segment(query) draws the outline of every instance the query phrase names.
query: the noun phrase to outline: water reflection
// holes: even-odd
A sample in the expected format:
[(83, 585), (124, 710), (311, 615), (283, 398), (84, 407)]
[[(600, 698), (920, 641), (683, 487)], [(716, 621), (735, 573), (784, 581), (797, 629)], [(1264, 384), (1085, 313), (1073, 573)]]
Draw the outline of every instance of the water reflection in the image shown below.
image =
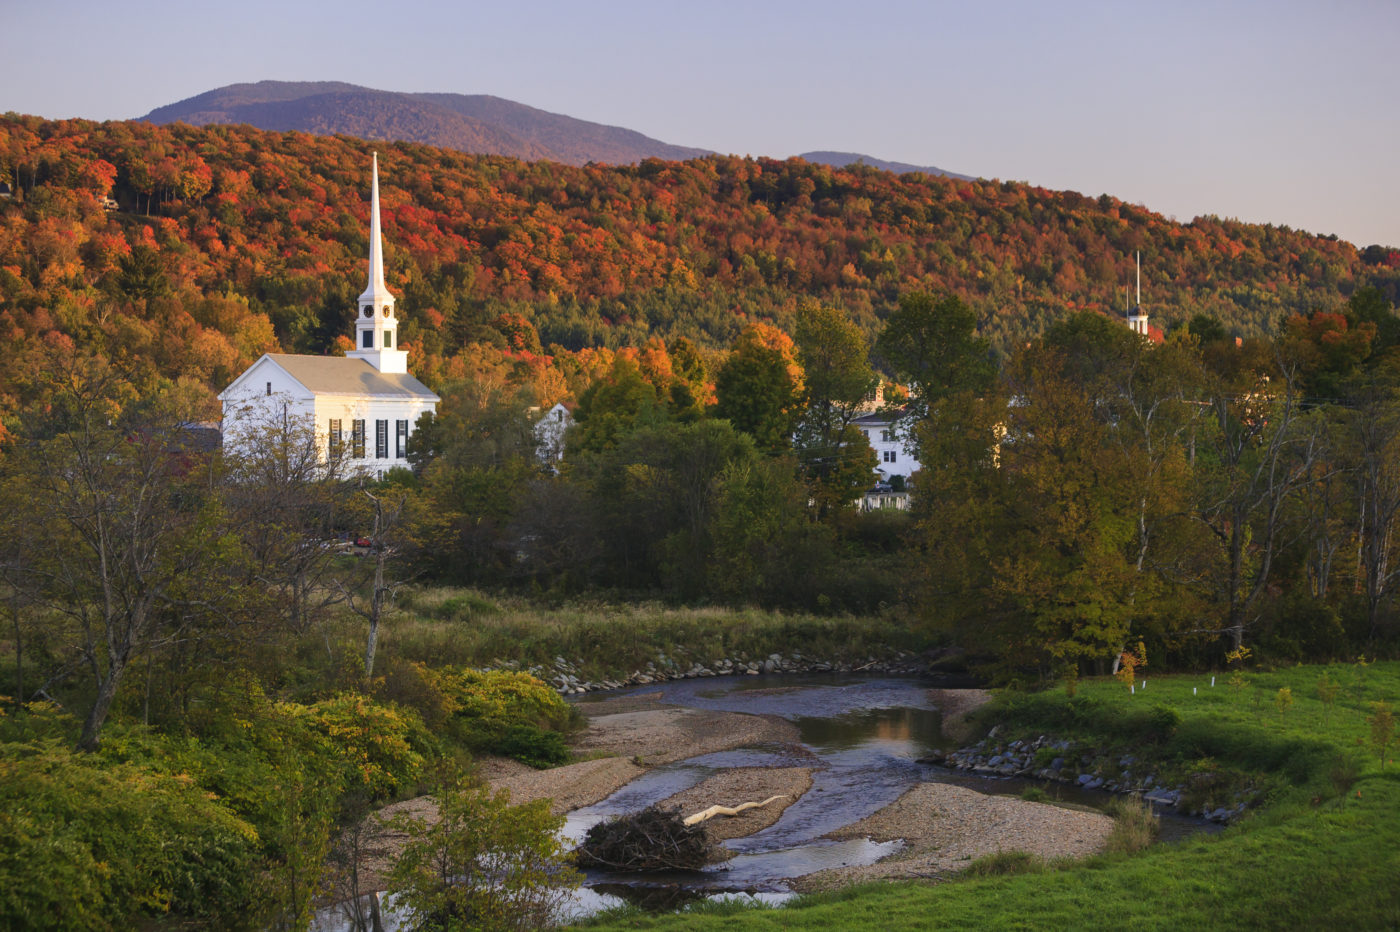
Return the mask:
[(923, 756), (943, 744), (941, 713), (935, 709), (925, 708), (895, 707), (854, 711), (831, 717), (804, 716), (795, 720), (804, 744), (815, 749), (826, 750), (844, 749), (882, 744), (891, 755), (907, 753), (914, 757)]

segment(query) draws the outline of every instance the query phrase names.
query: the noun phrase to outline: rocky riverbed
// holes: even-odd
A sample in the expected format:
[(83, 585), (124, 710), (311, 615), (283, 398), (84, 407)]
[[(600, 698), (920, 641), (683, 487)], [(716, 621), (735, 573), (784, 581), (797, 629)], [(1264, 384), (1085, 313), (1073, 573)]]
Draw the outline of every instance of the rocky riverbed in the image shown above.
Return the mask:
[[(735, 853), (720, 869), (686, 881), (687, 890), (813, 890), (880, 878), (938, 878), (962, 869), (984, 854), (1018, 850), (1049, 860), (1084, 856), (1100, 849), (1112, 826), (1110, 817), (1078, 807), (1015, 799), (996, 787), (948, 785), (949, 775), (965, 770), (985, 785), (1007, 776), (1060, 781), (1110, 791), (1140, 793), (1165, 805), (1178, 805), (1185, 788), (1166, 785), (1129, 755), (1111, 758), (1051, 737), (1002, 739), (997, 732), (958, 750), (933, 753), (941, 734), (971, 726), (968, 716), (989, 699), (983, 690), (929, 688), (915, 679), (825, 677), (779, 681), (675, 682), (579, 702), (589, 724), (576, 738), (575, 751), (584, 761), (540, 772), (510, 760), (481, 760), (480, 774), (494, 789), (508, 790), (515, 802), (549, 797), (554, 812), (569, 815), (565, 833), (576, 839), (594, 821), (656, 803), (691, 813), (715, 804), (728, 806), (779, 797), (767, 806), (706, 822), (706, 833)], [(383, 872), (404, 840), (391, 832), (375, 839), (361, 873), (361, 890), (382, 885)], [(379, 817), (406, 810), (431, 820), (436, 814), (433, 800), (423, 797), (394, 805)], [(807, 659), (792, 655), (772, 660), (774, 672), (800, 672)], [(666, 676), (680, 681), (717, 673), (708, 667)], [(717, 669), (746, 678), (751, 660), (743, 665), (716, 663)], [(1214, 816), (1222, 821), (1244, 810), (1234, 806)]]
[(1031, 740), (1016, 739), (1008, 741), (1000, 738), (995, 727), (987, 737), (970, 746), (951, 751), (936, 751), (922, 761), (958, 770), (990, 775), (1024, 777), (1076, 785), (1085, 789), (1137, 795), (1158, 806), (1177, 807), (1184, 813), (1224, 824), (1242, 815), (1254, 799), (1254, 794), (1247, 790), (1233, 793), (1228, 805), (1191, 805), (1193, 795), (1188, 784), (1163, 782), (1149, 763), (1140, 761), (1134, 754), (1108, 755), (1065, 740), (1043, 735)]
[(662, 654), (642, 667), (618, 678), (586, 677), (579, 663), (559, 656), (549, 665), (522, 665), (514, 661), (497, 660), (486, 669), (514, 670), (527, 672), (548, 683), (562, 695), (577, 695), (591, 692), (662, 683), (676, 680), (723, 676), (774, 674), (855, 673), (894, 675), (920, 675), (929, 671), (928, 658), (900, 650), (892, 650), (887, 655), (837, 659), (807, 656), (797, 649), (784, 654), (775, 652), (760, 658), (752, 658), (742, 653), (734, 657), (718, 657), (708, 661), (682, 660)]

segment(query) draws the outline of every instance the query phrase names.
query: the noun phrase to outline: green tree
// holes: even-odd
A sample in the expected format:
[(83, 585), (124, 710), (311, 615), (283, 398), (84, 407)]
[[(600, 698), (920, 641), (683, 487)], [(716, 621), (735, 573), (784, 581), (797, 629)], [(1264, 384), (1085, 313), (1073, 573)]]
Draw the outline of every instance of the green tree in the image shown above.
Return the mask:
[(1124, 480), (1130, 475), (1130, 465), (1111, 442), (1109, 427), (1099, 417), (1093, 400), (1062, 355), (1047, 345), (1019, 353), (1012, 367), (1013, 384), (1023, 403), (1008, 409), (1008, 437), (1015, 441), (1003, 447), (1000, 468), (1006, 472), (1005, 502), (1010, 518), (1000, 529), (992, 590), (1003, 607), (1024, 619), (1024, 630), (1007, 636), (1020, 644), (1025, 660), (1035, 659), (1043, 674), (1057, 674), (1065, 665), (1112, 658), (1125, 643), (1132, 615), (1133, 567), (1126, 557), (1133, 541), (1132, 498)]
[(713, 552), (706, 572), (711, 591), (732, 603), (757, 603), (765, 605), (794, 605), (810, 601), (815, 592), (812, 580), (824, 579), (832, 560), (832, 535), (828, 526), (814, 521), (808, 505), (808, 491), (794, 476), (794, 464), (788, 460), (767, 457), (729, 462), (717, 478), (716, 496), (709, 528)]
[(918, 444), (927, 458), (912, 479), (911, 505), (915, 522), (910, 572), (918, 613), (929, 627), (945, 630), (970, 650), (989, 657), (1003, 649), (1002, 628), (1020, 624), (993, 595), (994, 567), (1009, 519), (1009, 473), (1000, 469), (1002, 440), (1006, 427), (1007, 409), (1003, 397), (962, 392), (950, 395), (916, 426)]
[(898, 307), (887, 319), (874, 347), (875, 356), (898, 378), (907, 381), (911, 387), (910, 405), (915, 418), (923, 418), (941, 398), (960, 391), (985, 392), (991, 387), (997, 372), (988, 341), (977, 335), (976, 313), (956, 296), (935, 297), (925, 292), (910, 292), (901, 296)]
[(1390, 548), (1400, 517), (1400, 399), (1395, 392), (1371, 385), (1358, 400), (1352, 436), (1356, 439), (1354, 473), (1359, 490), (1357, 501), (1360, 511), (1356, 528), (1358, 542), (1357, 549), (1366, 600), (1369, 638), (1374, 642), (1379, 633), (1383, 606), (1390, 599), (1396, 579), (1400, 579), (1400, 565), (1390, 560)]
[(821, 512), (847, 505), (872, 484), (876, 460), (865, 435), (849, 425), (863, 403), (872, 400), (878, 381), (870, 365), (865, 338), (857, 326), (840, 311), (810, 303), (797, 311), (795, 341), (804, 374), (803, 410), (793, 445), (804, 471), (814, 486)]
[(389, 874), (389, 889), (409, 912), (408, 929), (450, 932), (457, 930), (535, 930), (556, 924), (558, 907), (581, 879), (568, 864), (558, 834), (564, 819), (550, 814), (548, 799), (512, 806), (505, 791), (492, 796), (485, 787), (444, 782), (436, 794), (439, 813), (437, 822), (408, 816), (393, 825), (409, 839)]
[(1205, 313), (1196, 313), (1187, 324), (1187, 332), (1197, 340), (1200, 345), (1221, 341), (1228, 339), (1229, 333), (1221, 322), (1213, 316)]
[(237, 591), (225, 571), (237, 550), (227, 530), (206, 459), (190, 450), (184, 423), (192, 419), (169, 394), (138, 398), (135, 387), (103, 360), (76, 361), (69, 368), (50, 372), (53, 407), (30, 422), (22, 440), (11, 447), (4, 463), (8, 481), (27, 485), (37, 510), (30, 532), (36, 544), (36, 570), (46, 605), (69, 621), (74, 647), (92, 681), (78, 747), (95, 751), (111, 706), (133, 662), (180, 640), (197, 637), (233, 613)]
[(753, 437), (759, 448), (767, 452), (781, 452), (789, 449), (801, 406), (801, 372), (790, 340), (774, 328), (755, 325), (743, 331), (716, 375), (716, 402), (714, 414)]
[(1246, 629), (1254, 622), (1254, 609), (1269, 586), (1292, 504), (1299, 490), (1316, 480), (1321, 447), (1318, 420), (1304, 417), (1295, 373), (1271, 347), (1248, 343), (1241, 348), (1230, 348), (1234, 360), (1222, 353), (1210, 362), (1216, 371), (1204, 389), (1210, 413), (1194, 443), (1200, 466), (1194, 473), (1196, 515), (1215, 540), (1210, 568), (1205, 576), (1213, 589), (1212, 596), (1224, 609), (1224, 633), (1236, 651), (1243, 645)]
[(224, 454), (223, 506), (242, 543), (242, 566), (260, 585), (268, 616), (280, 616), (293, 633), (304, 633), (342, 598), (331, 579), (337, 553), (331, 542), (339, 528), (340, 502), (346, 485), (345, 462), (339, 455), (324, 458), (313, 422), (279, 415), (248, 427), (251, 435)]
[(1348, 300), (1346, 310), (1347, 319), (1355, 326), (1368, 325), (1374, 328), (1375, 336), (1371, 344), (1372, 354), (1380, 354), (1400, 344), (1400, 320), (1386, 295), (1381, 289), (1372, 285), (1358, 288)]
[(623, 436), (643, 425), (659, 423), (667, 418), (665, 404), (657, 395), (655, 387), (646, 380), (636, 362), (619, 355), (606, 377), (595, 381), (580, 397), (574, 416), (577, 423), (567, 437), (566, 462), (581, 453), (598, 453), (615, 446)]
[(640, 428), (620, 438), (615, 447), (601, 454), (581, 455), (571, 466), (569, 476), (586, 488), (606, 558), (620, 585), (653, 586), (659, 582), (678, 594), (692, 598), (702, 594), (710, 548), (710, 530), (719, 477), (731, 462), (750, 462), (757, 456), (752, 438), (722, 420), (706, 420), (691, 424), (665, 424)]
[(434, 414), (424, 414), (409, 441), (409, 459), (416, 472), (423, 474), (431, 462), (441, 459), (448, 468), (495, 468), (517, 460), (534, 458), (534, 440), (531, 412), (538, 402), (530, 386), (518, 386), (490, 373), (483, 372), (445, 385), (439, 392), (442, 399)]
[(1203, 607), (1195, 590), (1184, 582), (1198, 577), (1208, 543), (1190, 515), (1191, 468), (1188, 459), (1188, 441), (1200, 431), (1203, 413), (1198, 401), (1205, 378), (1192, 343), (1178, 339), (1158, 347), (1113, 320), (1091, 313), (1077, 313), (1051, 327), (1040, 342), (1043, 351), (1055, 354), (1057, 372), (1077, 387), (1094, 423), (1101, 427), (1106, 484), (1114, 484), (1125, 510), (1120, 516), (1132, 523), (1132, 536), (1123, 553), (1135, 577), (1126, 598), (1131, 614), (1125, 642), (1112, 653), (1116, 657), (1152, 627), (1158, 635), (1198, 617)]

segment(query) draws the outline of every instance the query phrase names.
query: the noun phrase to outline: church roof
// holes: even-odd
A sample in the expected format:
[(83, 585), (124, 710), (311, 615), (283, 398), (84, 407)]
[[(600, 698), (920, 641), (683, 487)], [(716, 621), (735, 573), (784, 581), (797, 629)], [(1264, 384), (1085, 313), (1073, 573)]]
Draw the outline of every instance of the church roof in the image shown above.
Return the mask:
[(411, 375), (404, 373), (382, 373), (364, 359), (285, 354), (267, 354), (267, 358), (282, 368), (307, 389), (317, 394), (358, 395), (399, 398), (418, 398), (439, 401), (439, 397)]

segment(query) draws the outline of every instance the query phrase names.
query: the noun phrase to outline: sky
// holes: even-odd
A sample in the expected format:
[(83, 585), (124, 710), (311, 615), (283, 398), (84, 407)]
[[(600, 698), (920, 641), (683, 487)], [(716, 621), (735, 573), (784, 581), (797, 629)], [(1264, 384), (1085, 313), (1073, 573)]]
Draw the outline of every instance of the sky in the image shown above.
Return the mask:
[(812, 150), (835, 150), (1096, 196), (1105, 192), (1185, 222), (1203, 213), (1336, 235), (1357, 245), (1400, 246), (1400, 53), (1400, 0), (1155, 0), (1004, 0), (998, 3), (886, 0), (752, 0), (483, 3), (473, 0), (343, 0), (334, 4), (271, 0), (210, 4), (196, 0), (0, 0), (0, 108), (52, 118), (126, 119), (224, 85), (262, 80), (338, 80), (384, 90), (491, 94), (557, 113), (632, 129), (663, 141), (742, 155), (784, 157)]

